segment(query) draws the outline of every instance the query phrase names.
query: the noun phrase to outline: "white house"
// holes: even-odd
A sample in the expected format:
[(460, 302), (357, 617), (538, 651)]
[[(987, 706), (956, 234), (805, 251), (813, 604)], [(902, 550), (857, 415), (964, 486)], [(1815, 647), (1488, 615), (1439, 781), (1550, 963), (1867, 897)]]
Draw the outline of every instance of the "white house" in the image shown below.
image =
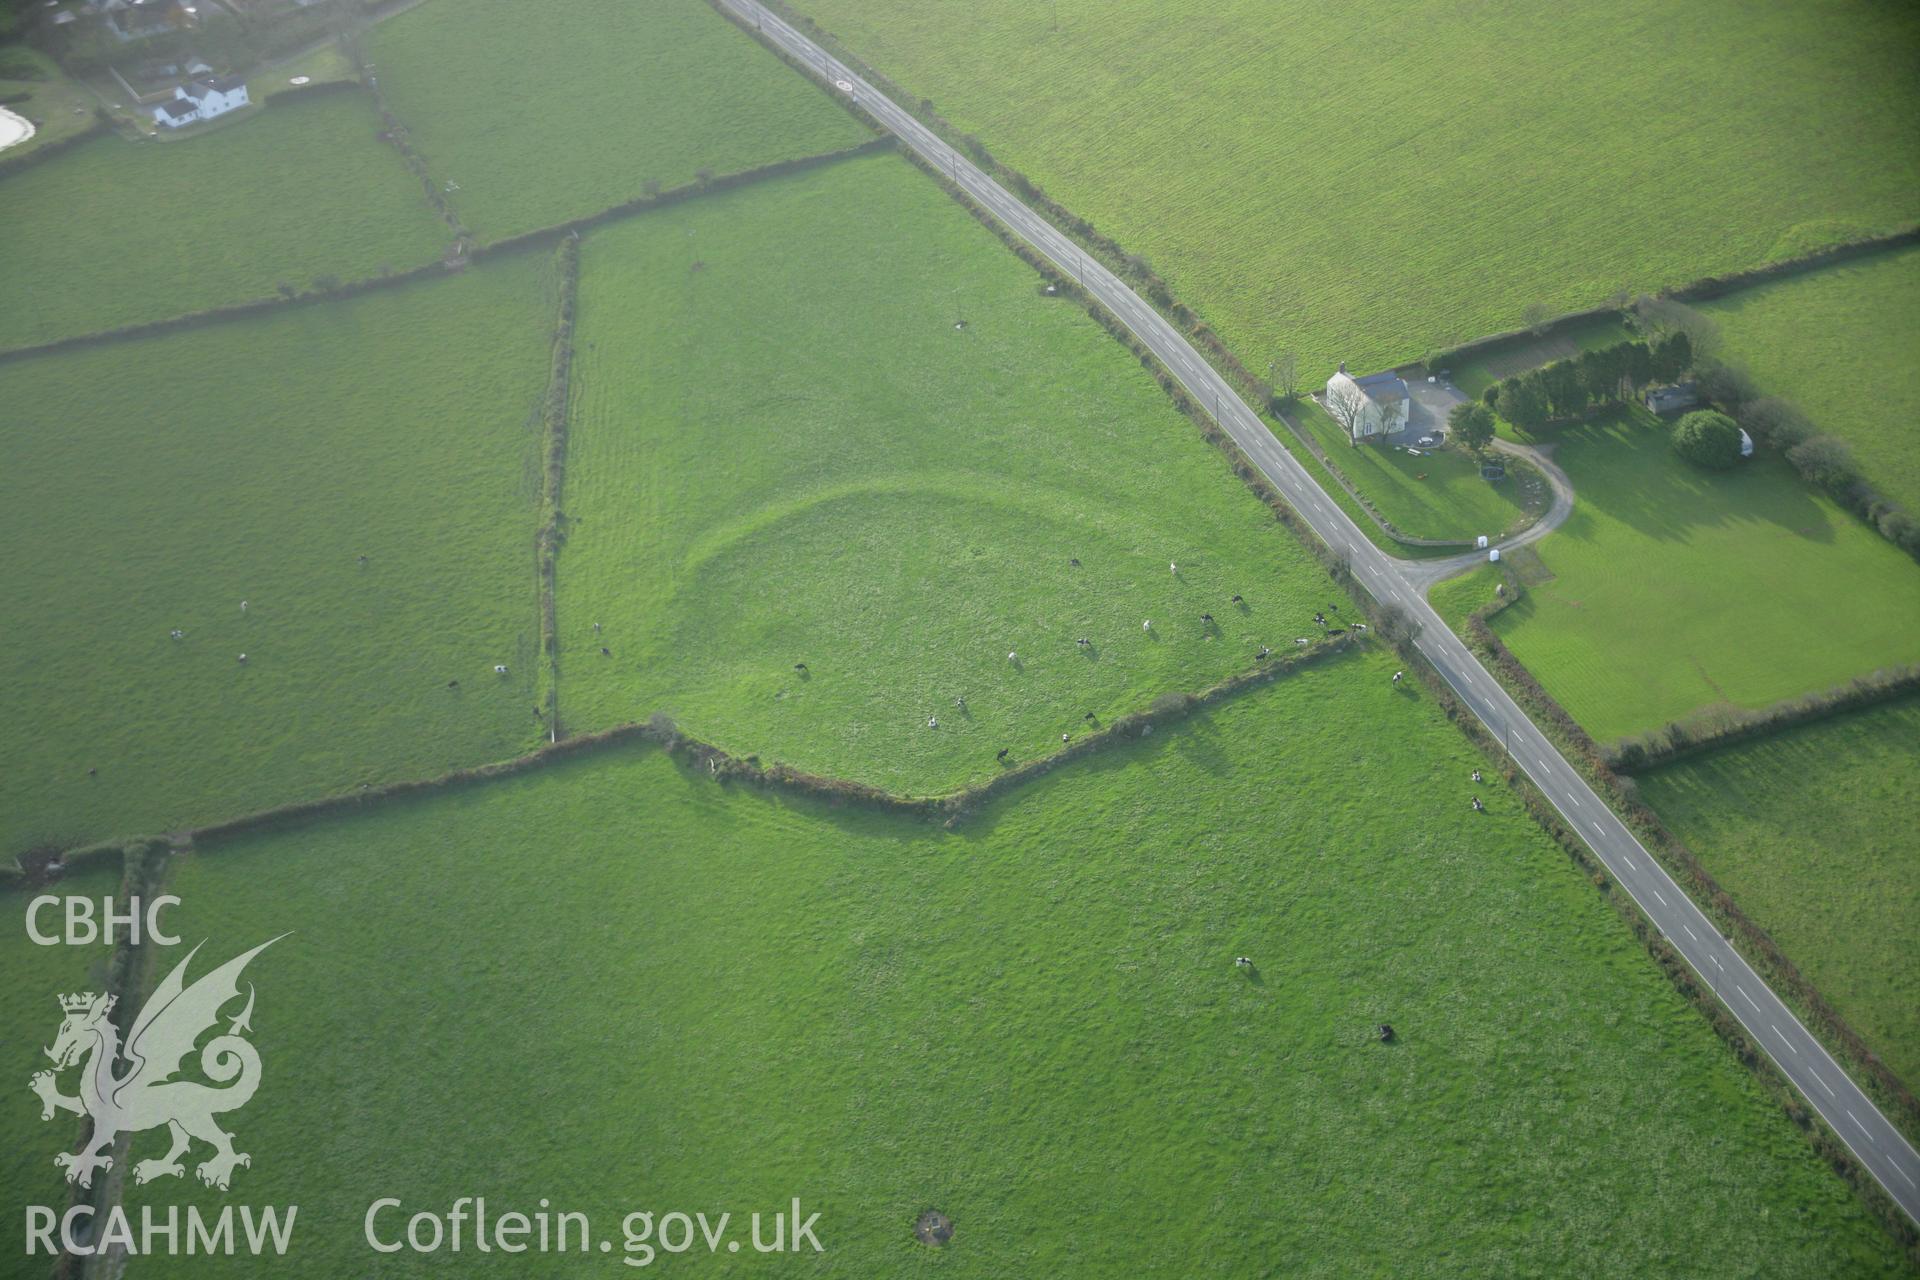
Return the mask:
[(1411, 406), (1410, 389), (1404, 380), (1392, 372), (1379, 373), (1356, 379), (1347, 373), (1345, 363), (1341, 362), (1338, 371), (1329, 380), (1326, 387), (1326, 407), (1356, 443), (1361, 438), (1397, 433), (1407, 426)]
[(246, 82), (236, 75), (211, 79), (197, 79), (175, 88), (173, 97), (151, 108), (155, 123), (164, 127), (175, 128), (199, 121), (212, 119), (250, 104)]

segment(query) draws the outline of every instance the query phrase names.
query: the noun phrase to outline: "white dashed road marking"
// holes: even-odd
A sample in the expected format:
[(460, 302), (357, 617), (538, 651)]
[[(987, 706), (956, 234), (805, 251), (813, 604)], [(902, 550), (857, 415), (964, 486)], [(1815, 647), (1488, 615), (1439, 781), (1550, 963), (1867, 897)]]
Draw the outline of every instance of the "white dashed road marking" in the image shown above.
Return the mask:
[(1754, 1009), (1757, 1013), (1760, 1008), (1750, 995), (1745, 991), (1744, 987), (1737, 987), (1740, 993)]

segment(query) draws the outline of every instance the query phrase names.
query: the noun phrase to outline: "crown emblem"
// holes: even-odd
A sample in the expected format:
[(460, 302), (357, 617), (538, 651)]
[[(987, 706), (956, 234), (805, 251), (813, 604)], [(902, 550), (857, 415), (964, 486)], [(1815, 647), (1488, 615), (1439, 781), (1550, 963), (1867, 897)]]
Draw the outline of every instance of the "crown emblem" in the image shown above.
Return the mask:
[[(59, 996), (60, 1004), (66, 1013), (86, 1012), (92, 1005), (96, 997), (92, 992), (81, 992)], [(104, 1013), (111, 1013), (118, 998), (110, 995), (105, 998)]]

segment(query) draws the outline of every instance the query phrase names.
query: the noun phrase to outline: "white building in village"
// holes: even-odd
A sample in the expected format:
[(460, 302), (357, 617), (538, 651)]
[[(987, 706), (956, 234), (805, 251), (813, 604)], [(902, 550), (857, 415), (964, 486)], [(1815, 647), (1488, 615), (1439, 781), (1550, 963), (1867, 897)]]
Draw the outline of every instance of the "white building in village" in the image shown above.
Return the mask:
[(1378, 373), (1357, 379), (1348, 374), (1344, 360), (1326, 385), (1325, 402), (1327, 409), (1356, 442), (1364, 438), (1397, 433), (1407, 426), (1411, 408), (1411, 392), (1406, 382), (1393, 372)]
[(240, 76), (227, 76), (214, 79), (197, 79), (175, 88), (173, 97), (149, 108), (157, 125), (169, 128), (178, 128), (188, 124), (211, 119), (248, 105), (250, 101), (245, 81)]

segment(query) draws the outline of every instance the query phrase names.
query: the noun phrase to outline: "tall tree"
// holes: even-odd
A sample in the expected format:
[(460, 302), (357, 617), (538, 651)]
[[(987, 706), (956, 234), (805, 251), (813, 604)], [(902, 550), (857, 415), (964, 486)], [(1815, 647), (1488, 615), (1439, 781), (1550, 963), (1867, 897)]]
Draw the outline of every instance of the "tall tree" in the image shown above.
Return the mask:
[(1298, 397), (1298, 354), (1291, 350), (1284, 350), (1269, 364), (1270, 384), (1276, 397), (1284, 403), (1290, 403)]
[(1495, 434), (1495, 422), (1492, 414), (1487, 407), (1477, 402), (1464, 402), (1453, 407), (1449, 414), (1448, 421), (1450, 433), (1476, 454), (1480, 453), (1493, 439)]
[(1350, 444), (1357, 444), (1358, 429), (1366, 422), (1371, 410), (1371, 405), (1365, 395), (1350, 381), (1342, 379), (1330, 391), (1326, 400), (1326, 407), (1331, 415), (1346, 431)]
[(1548, 398), (1540, 384), (1537, 373), (1528, 373), (1502, 382), (1495, 406), (1496, 412), (1515, 427), (1528, 432), (1534, 431), (1546, 422), (1550, 408)]
[(1653, 377), (1668, 381), (1678, 378), (1692, 366), (1693, 352), (1691, 339), (1684, 330), (1675, 329), (1661, 333), (1653, 342), (1651, 348)]
[(1563, 417), (1571, 416), (1586, 408), (1587, 394), (1577, 363), (1570, 360), (1561, 360), (1548, 365), (1539, 371), (1540, 380), (1556, 414)]
[(1635, 388), (1645, 385), (1653, 379), (1653, 361), (1649, 345), (1641, 340), (1627, 343), (1626, 360), (1626, 379)]

